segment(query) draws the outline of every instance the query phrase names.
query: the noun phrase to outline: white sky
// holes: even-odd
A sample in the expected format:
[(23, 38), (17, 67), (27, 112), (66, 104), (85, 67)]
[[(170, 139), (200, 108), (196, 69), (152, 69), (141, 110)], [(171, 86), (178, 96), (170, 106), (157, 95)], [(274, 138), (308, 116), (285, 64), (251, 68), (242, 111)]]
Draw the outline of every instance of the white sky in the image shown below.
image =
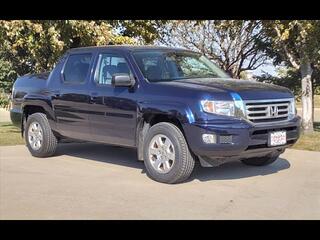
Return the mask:
[(253, 74), (256, 75), (260, 76), (261, 75), (265, 72), (271, 75), (276, 76), (277, 74), (276, 70), (277, 70), (275, 66), (272, 63), (264, 65), (253, 71)]

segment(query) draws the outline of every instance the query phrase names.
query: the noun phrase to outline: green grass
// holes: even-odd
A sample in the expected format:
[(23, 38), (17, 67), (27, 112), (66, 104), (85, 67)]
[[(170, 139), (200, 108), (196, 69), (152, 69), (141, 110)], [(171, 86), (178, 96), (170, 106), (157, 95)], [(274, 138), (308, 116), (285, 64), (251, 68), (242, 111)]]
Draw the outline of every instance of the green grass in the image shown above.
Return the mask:
[(12, 123), (8, 122), (0, 122), (0, 146), (15, 145), (19, 145), (24, 144), (24, 140), (21, 136), (21, 133), (20, 129), (12, 125)]
[[(314, 107), (316, 108), (320, 108), (320, 95), (315, 95), (314, 98)], [(296, 107), (301, 108), (302, 108), (301, 98), (300, 101), (296, 101)]]
[[(24, 140), (21, 136), (20, 129), (19, 129), (11, 124), (13, 123), (7, 122), (0, 122), (0, 146), (17, 145), (19, 145), (24, 144)], [(318, 122), (314, 124), (315, 131), (311, 134), (302, 134), (297, 142), (294, 146), (291, 147), (294, 149), (306, 150), (315, 151), (320, 151), (320, 122)]]
[(302, 133), (299, 139), (294, 146), (291, 147), (294, 149), (306, 150), (315, 151), (320, 151), (320, 122), (315, 122), (314, 125), (314, 132), (312, 133), (304, 134)]

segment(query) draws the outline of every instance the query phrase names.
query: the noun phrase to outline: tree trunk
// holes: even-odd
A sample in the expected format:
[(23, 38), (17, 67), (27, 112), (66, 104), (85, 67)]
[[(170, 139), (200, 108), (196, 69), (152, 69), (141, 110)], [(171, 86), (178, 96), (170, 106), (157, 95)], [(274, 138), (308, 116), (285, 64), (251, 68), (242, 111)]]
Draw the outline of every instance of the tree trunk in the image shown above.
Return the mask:
[(313, 108), (312, 115), (312, 120), (314, 123), (315, 111), (315, 98), (316, 86), (316, 82), (314, 78), (314, 75), (312, 78), (312, 110)]
[(301, 63), (300, 71), (302, 79), (302, 127), (305, 132), (313, 132), (313, 122), (312, 117), (313, 119), (312, 96), (312, 82), (311, 78), (313, 70), (312, 69), (310, 62), (304, 62), (306, 63)]

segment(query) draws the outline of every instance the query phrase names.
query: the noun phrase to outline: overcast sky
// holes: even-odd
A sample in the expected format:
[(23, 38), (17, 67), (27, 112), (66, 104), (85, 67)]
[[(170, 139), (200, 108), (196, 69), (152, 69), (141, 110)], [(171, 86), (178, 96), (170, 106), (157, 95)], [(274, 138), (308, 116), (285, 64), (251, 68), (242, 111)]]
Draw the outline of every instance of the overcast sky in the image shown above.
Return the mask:
[(261, 75), (264, 73), (267, 73), (271, 75), (276, 76), (277, 74), (275, 66), (271, 63), (269, 64), (264, 65), (253, 71), (253, 74), (256, 75), (260, 76)]

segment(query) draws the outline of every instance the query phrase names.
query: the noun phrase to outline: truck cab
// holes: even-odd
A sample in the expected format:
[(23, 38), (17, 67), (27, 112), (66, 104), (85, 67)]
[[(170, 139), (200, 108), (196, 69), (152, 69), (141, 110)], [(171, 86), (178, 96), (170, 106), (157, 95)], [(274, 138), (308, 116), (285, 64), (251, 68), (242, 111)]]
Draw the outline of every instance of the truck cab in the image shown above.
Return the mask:
[(54, 154), (57, 144), (65, 139), (90, 141), (133, 148), (137, 149), (137, 159), (144, 162), (148, 175), (157, 182), (176, 183), (186, 180), (192, 172), (195, 161), (200, 161), (201, 166), (208, 167), (216, 166), (231, 161), (241, 161), (246, 164), (261, 166), (274, 162), (285, 149), (297, 141), (300, 129), (300, 118), (296, 114), (294, 97), (291, 91), (279, 86), (246, 80), (232, 79), (221, 69), (201, 54), (183, 49), (146, 46), (106, 46), (71, 49), (61, 57), (52, 71), (47, 74), (28, 75), (17, 78), (13, 90), (11, 116), (13, 123), (20, 127), (31, 154), (37, 157), (46, 157)]

